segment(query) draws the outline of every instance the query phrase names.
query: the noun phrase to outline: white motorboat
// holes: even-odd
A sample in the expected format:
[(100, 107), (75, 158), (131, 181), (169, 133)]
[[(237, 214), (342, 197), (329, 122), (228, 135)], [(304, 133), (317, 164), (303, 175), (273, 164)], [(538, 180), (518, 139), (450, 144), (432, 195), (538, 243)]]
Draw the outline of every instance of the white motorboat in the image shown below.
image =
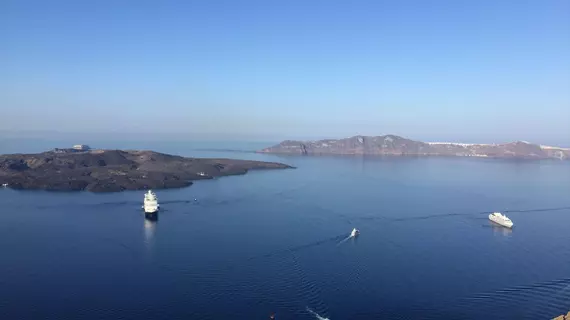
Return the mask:
[(158, 212), (159, 208), (158, 200), (155, 193), (151, 190), (147, 190), (149, 191), (144, 195), (144, 199), (143, 206), (144, 212), (149, 214)]
[(358, 229), (354, 228), (353, 227), (352, 233), (351, 231), (350, 237), (354, 237), (353, 238), (359, 235), (360, 233)]
[(4, 183), (3, 182), (2, 187), (6, 187), (4, 188), (8, 187), (8, 183)]
[(513, 223), (508, 217), (504, 215), (499, 212), (495, 212), (489, 215), (489, 220), (500, 225), (508, 228), (512, 228), (513, 224)]

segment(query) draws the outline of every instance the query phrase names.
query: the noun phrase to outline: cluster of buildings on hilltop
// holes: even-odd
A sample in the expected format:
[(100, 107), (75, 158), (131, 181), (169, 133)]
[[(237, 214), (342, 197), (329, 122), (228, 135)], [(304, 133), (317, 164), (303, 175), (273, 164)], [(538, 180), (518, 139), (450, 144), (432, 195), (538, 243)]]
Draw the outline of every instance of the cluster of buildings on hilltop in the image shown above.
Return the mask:
[(56, 148), (55, 147), (54, 152), (59, 153), (81, 152), (89, 151), (91, 149), (88, 145), (80, 144), (76, 144), (78, 145), (73, 145), (72, 148)]
[(90, 150), (90, 147), (87, 145), (79, 144), (72, 146), (72, 149), (79, 151), (86, 151)]

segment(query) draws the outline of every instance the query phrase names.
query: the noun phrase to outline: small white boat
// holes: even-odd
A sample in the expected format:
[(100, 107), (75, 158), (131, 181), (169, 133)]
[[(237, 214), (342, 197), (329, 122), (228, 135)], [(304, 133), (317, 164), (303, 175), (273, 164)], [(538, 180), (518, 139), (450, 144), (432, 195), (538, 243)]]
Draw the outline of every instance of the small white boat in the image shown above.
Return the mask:
[(2, 187), (8, 187), (8, 183), (4, 183), (3, 182)]
[(489, 215), (489, 220), (500, 225), (508, 228), (512, 228), (513, 224), (513, 223), (508, 217), (504, 215), (499, 212), (495, 212)]
[(208, 175), (204, 172), (198, 172), (197, 175), (202, 176), (206, 176)]
[(151, 190), (147, 190), (149, 191), (144, 195), (143, 208), (144, 212), (148, 214), (154, 213), (158, 212), (159, 208), (158, 200), (155, 193)]
[(352, 233), (351, 231), (350, 237), (354, 237), (353, 238), (359, 235), (360, 233), (358, 229), (354, 228), (353, 227)]

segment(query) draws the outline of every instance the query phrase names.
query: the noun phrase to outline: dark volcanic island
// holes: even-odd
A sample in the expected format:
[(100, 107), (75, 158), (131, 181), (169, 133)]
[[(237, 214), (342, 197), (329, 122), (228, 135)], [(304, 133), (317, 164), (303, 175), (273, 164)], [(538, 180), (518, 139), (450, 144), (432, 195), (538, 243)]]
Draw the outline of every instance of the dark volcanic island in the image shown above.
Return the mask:
[(31, 189), (61, 191), (67, 191), (86, 190), (94, 192), (113, 192), (125, 190), (137, 190), (151, 188), (156, 189), (185, 187), (191, 185), (193, 180), (208, 179), (224, 176), (245, 174), (248, 170), (267, 169), (283, 169), (292, 167), (284, 164), (278, 163), (242, 160), (189, 158), (147, 151), (95, 150), (80, 152), (63, 152), (53, 151), (36, 154), (18, 154), (0, 155), (0, 184), (5, 184), (14, 189)]

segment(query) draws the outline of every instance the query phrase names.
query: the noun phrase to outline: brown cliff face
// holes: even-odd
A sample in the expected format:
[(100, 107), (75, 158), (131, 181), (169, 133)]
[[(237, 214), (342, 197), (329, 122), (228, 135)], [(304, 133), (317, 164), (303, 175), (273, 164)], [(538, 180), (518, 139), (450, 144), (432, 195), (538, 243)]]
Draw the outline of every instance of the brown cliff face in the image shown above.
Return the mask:
[(69, 153), (47, 152), (36, 154), (22, 154), (0, 155), (0, 183), (6, 183), (13, 189), (35, 189), (61, 191), (86, 190), (96, 192), (107, 192), (153, 188), (177, 188), (191, 185), (193, 180), (206, 179), (230, 175), (245, 174), (248, 170), (292, 168), (284, 164), (267, 162), (225, 159), (210, 159), (188, 158), (149, 151), (93, 150), (94, 151)]
[(365, 136), (357, 136), (338, 140), (330, 139), (309, 142), (286, 140), (275, 146), (264, 149), (259, 152), (268, 153), (299, 154), (313, 155), (326, 154), (353, 155), (383, 155), (406, 156), (458, 156), (504, 158), (529, 159), (570, 159), (570, 150), (561, 148), (544, 148), (538, 145), (520, 141), (506, 144), (471, 144), (449, 143), (426, 143), (412, 140), (393, 135), (371, 137)]

